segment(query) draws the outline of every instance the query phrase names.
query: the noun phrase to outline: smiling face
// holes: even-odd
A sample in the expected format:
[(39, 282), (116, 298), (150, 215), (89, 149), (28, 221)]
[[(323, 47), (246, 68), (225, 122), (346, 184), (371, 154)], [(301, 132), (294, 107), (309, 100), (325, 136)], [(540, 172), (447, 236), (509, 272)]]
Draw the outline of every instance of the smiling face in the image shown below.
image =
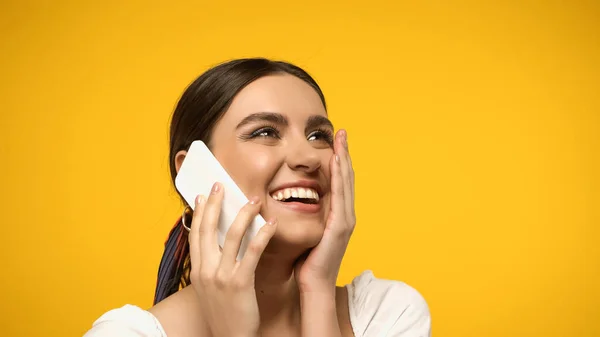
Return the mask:
[(318, 94), (311, 86), (295, 76), (285, 74), (262, 77), (251, 83), (238, 93), (227, 111), (215, 126), (209, 145), (213, 153), (247, 197), (258, 196), (262, 202), (261, 214), (265, 219), (278, 218), (278, 230), (271, 241), (300, 248), (309, 248), (315, 246), (322, 236), (330, 202), (330, 174), (329, 165), (333, 150), (332, 143), (334, 131)]

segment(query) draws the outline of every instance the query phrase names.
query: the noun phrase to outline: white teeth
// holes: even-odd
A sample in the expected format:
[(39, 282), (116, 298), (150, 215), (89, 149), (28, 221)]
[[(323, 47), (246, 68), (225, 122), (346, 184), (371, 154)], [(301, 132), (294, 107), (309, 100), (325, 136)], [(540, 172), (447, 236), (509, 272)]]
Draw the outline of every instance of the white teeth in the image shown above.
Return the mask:
[(318, 193), (314, 190), (309, 188), (296, 187), (292, 188), (286, 188), (282, 190), (277, 191), (272, 194), (272, 198), (279, 201), (288, 199), (292, 197), (295, 198), (312, 199), (318, 201), (319, 197)]

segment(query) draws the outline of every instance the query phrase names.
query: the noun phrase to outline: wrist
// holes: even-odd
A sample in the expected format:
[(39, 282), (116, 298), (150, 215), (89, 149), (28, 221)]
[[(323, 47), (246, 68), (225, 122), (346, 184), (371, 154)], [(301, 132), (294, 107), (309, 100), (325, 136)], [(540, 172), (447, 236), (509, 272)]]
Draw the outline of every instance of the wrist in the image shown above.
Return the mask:
[(320, 282), (302, 283), (298, 283), (298, 289), (301, 296), (310, 296), (314, 295), (321, 296), (331, 296), (329, 295), (335, 296), (336, 292), (336, 285), (335, 280), (331, 282), (327, 281)]
[(318, 308), (316, 312), (320, 312), (322, 314), (336, 310), (336, 299), (335, 288), (331, 291), (308, 292), (300, 293), (300, 299), (301, 309), (311, 308), (312, 309)]
[(335, 286), (331, 287), (313, 287), (305, 289), (301, 289), (299, 293), (301, 299), (328, 299), (335, 300), (336, 294), (336, 287)]

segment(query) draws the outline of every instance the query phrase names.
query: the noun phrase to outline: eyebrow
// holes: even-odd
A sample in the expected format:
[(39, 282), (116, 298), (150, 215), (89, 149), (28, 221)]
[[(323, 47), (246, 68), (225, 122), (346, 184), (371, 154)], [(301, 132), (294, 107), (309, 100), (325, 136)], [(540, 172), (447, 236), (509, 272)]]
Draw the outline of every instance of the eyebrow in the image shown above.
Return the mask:
[(314, 116), (310, 116), (307, 122), (306, 129), (309, 130), (315, 129), (315, 128), (324, 126), (329, 128), (334, 129), (332, 122), (327, 118), (323, 116), (319, 115), (312, 115)]
[(245, 117), (236, 127), (236, 130), (248, 124), (259, 122), (269, 122), (275, 124), (287, 126), (289, 124), (287, 118), (279, 113), (267, 112), (260, 112), (256, 113), (253, 113)]
[[(279, 113), (271, 112), (256, 112), (258, 113), (253, 113), (245, 117), (236, 127), (236, 129), (239, 129), (246, 125), (257, 122), (268, 122), (279, 125), (285, 126), (289, 125), (289, 121), (286, 117)], [(326, 126), (334, 129), (332, 122), (327, 118), (323, 116), (318, 115), (314, 115), (309, 117), (307, 122), (306, 129), (312, 129), (317, 127)]]

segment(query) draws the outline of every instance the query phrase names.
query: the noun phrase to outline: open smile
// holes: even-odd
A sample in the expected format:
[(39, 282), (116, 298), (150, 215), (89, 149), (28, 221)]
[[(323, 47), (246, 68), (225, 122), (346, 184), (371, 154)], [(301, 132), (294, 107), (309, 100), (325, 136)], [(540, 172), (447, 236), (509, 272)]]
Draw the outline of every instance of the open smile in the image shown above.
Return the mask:
[(276, 201), (280, 205), (294, 211), (309, 213), (315, 213), (320, 211), (321, 207), (321, 198), (318, 191), (316, 189), (308, 187), (286, 187), (275, 191), (270, 194), (272, 199)]

